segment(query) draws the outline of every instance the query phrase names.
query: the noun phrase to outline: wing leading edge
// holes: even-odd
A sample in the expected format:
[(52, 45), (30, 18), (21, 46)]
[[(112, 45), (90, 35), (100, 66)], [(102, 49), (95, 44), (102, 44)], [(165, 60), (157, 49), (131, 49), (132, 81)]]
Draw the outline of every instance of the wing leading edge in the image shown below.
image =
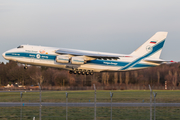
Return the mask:
[(87, 51), (88, 52), (84, 51), (77, 50), (65, 49), (59, 49), (55, 51), (55, 53), (60, 54), (66, 54), (76, 56), (86, 56), (96, 58), (111, 59), (119, 59), (120, 56), (118, 55), (102, 54), (102, 53), (91, 52)]

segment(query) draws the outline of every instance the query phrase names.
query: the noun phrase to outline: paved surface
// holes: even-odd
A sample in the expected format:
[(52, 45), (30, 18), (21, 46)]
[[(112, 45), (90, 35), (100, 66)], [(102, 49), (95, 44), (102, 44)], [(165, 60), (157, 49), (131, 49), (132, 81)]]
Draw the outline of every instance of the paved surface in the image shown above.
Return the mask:
[[(150, 103), (112, 103), (112, 106), (115, 107), (149, 107), (150, 105)], [(94, 107), (94, 103), (90, 102), (91, 103), (68, 103), (68, 106), (73, 107)], [(0, 102), (0, 107), (8, 107), (21, 106), (21, 103), (19, 102)], [(156, 106), (161, 107), (180, 107), (180, 103), (156, 103)], [(42, 102), (42, 106), (66, 106), (66, 103), (58, 103), (46, 102)], [(96, 103), (96, 106), (99, 107), (110, 107), (111, 105), (111, 103)], [(23, 106), (39, 106), (39, 103), (22, 103)], [(151, 105), (154, 106), (154, 104)]]

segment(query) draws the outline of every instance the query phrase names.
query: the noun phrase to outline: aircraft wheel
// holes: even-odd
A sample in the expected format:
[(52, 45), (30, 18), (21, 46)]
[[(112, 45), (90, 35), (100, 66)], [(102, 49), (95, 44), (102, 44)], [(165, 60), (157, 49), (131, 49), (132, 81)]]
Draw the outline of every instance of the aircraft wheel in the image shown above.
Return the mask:
[(68, 72), (71, 74), (74, 72), (71, 70)]
[(87, 70), (86, 75), (89, 75), (91, 73), (88, 71)]
[(78, 70), (77, 74), (78, 73), (79, 76), (82, 72), (82, 70)]
[(82, 71), (82, 75), (86, 74), (85, 73), (85, 71)]
[(76, 72), (78, 71), (74, 70), (74, 74), (78, 73)]
[(24, 66), (24, 69), (28, 69), (28, 67), (26, 66)]
[(90, 73), (90, 75), (93, 75), (94, 74), (92, 70)]

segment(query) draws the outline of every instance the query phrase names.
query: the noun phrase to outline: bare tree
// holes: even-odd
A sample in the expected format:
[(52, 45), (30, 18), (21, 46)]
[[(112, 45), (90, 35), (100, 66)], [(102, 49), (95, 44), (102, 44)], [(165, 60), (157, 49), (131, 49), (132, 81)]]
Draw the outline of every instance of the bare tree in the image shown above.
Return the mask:
[(44, 80), (44, 78), (41, 71), (39, 70), (37, 70), (36, 73), (30, 76), (32, 80), (34, 80), (37, 85), (39, 83), (41, 86)]
[(125, 82), (127, 86), (129, 82), (129, 72), (126, 72), (126, 77)]
[(114, 72), (114, 84), (117, 85), (118, 77), (118, 73), (116, 72)]
[(157, 82), (158, 80), (158, 86), (160, 83), (160, 73), (161, 72), (157, 71), (157, 80), (158, 78)]
[(122, 72), (119, 72), (119, 77), (120, 85), (122, 85)]
[(177, 84), (177, 71), (175, 71), (172, 82), (175, 87)]

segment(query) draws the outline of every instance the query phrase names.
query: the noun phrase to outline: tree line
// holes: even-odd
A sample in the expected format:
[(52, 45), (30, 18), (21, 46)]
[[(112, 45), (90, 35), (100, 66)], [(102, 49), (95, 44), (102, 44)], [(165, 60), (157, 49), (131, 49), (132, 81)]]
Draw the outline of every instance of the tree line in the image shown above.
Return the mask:
[(34, 66), (30, 66), (25, 70), (23, 65), (12, 61), (5, 63), (0, 63), (0, 86), (4, 86), (8, 84), (14, 84), (16, 83), (27, 86), (36, 85), (38, 84), (36, 83), (40, 83), (44, 86), (93, 86), (91, 85), (95, 84), (98, 86), (116, 86), (121, 85), (128, 86), (132, 85), (147, 86), (147, 85), (164, 86), (166, 80), (168, 85), (173, 86), (178, 86), (180, 82), (180, 63), (164, 64), (161, 65), (157, 67), (148, 68), (144, 69), (131, 71), (117, 72), (107, 72), (95, 73), (92, 75), (83, 75), (71, 74), (66, 70), (59, 69), (55, 68), (44, 67)]

